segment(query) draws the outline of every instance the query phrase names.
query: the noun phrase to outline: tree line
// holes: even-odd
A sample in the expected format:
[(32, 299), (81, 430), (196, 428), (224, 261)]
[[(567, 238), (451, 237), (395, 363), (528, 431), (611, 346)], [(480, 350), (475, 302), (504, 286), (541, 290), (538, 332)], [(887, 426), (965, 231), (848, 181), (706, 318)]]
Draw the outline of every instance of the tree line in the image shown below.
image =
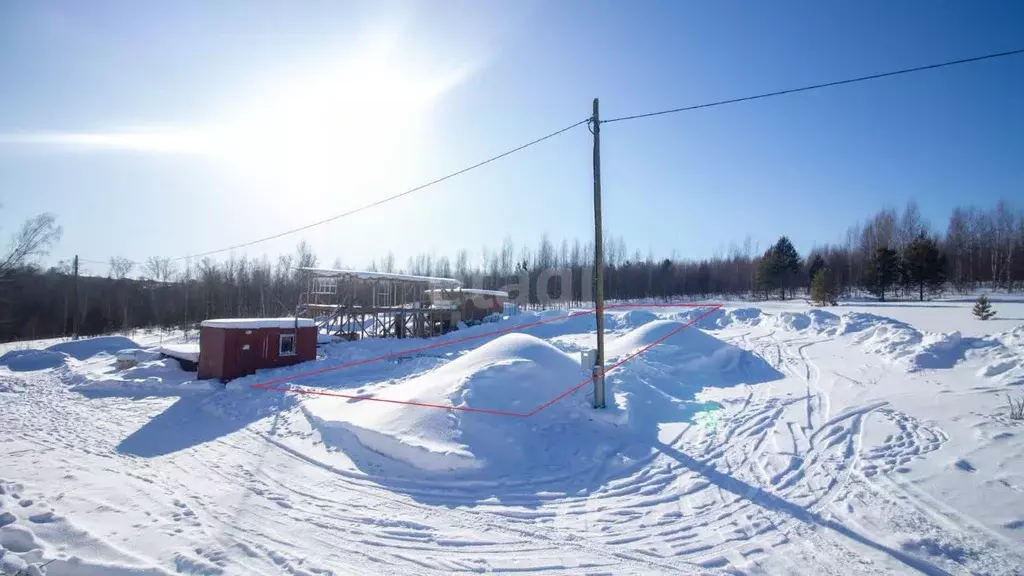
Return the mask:
[[(802, 256), (786, 235), (762, 251), (749, 239), (723, 253), (700, 259), (673, 257), (659, 259), (628, 250), (623, 237), (605, 238), (604, 288), (606, 298), (615, 300), (725, 297), (792, 298), (807, 294), (824, 303), (864, 293), (880, 299), (921, 298), (947, 291), (968, 292), (982, 285), (1005, 290), (1024, 290), (1024, 212), (1003, 200), (989, 209), (967, 206), (954, 209), (944, 230), (928, 224), (913, 201), (899, 211), (888, 207), (848, 229), (840, 242), (817, 245)], [(45, 268), (34, 263), (61, 239), (55, 217), (47, 213), (27, 222), (0, 256), (0, 341), (69, 335), (75, 327), (86, 335), (146, 326), (183, 327), (211, 317), (279, 316), (293, 314), (302, 288), (298, 268), (319, 265), (321, 261), (309, 244), (301, 241), (294, 252), (277, 258), (232, 256), (222, 260), (174, 261), (154, 256), (141, 263), (120, 257), (111, 258), (107, 276), (81, 276), (76, 287), (69, 261)], [(545, 235), (533, 246), (516, 246), (509, 238), (496, 248), (485, 247), (477, 254), (461, 249), (453, 257), (418, 254), (401, 266), (390, 253), (368, 264), (370, 270), (457, 278), (469, 286), (491, 289), (511, 288), (512, 296), (523, 302), (540, 303), (552, 298), (583, 305), (592, 297), (593, 243), (565, 239), (555, 242)], [(342, 267), (336, 258), (331, 267)]]

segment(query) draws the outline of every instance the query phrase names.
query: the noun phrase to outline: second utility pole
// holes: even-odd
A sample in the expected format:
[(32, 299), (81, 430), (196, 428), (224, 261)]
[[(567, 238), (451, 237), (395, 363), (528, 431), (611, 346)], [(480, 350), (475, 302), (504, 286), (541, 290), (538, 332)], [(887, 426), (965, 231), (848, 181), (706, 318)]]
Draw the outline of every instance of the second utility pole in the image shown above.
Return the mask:
[(73, 294), (72, 317), (72, 339), (77, 341), (79, 330), (79, 312), (78, 308), (79, 304), (79, 256), (76, 254), (73, 261), (74, 289)]
[(605, 360), (604, 347), (604, 320), (603, 249), (601, 202), (600, 155), (600, 133), (599, 102), (596, 97), (593, 101), (593, 115), (591, 121), (591, 129), (593, 136), (593, 164), (595, 232), (594, 258), (595, 274), (595, 291), (597, 342), (597, 350), (596, 359), (593, 369), (594, 395), (594, 408), (605, 408), (605, 387), (604, 364)]

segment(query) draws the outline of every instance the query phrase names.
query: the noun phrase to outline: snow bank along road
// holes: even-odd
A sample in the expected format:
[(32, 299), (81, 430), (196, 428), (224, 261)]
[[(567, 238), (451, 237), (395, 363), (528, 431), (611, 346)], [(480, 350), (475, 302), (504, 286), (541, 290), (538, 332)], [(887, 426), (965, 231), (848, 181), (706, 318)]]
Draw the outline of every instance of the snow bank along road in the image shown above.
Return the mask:
[[(250, 389), (257, 382), (310, 370), (308, 365), (265, 372), (222, 387), (193, 382), (170, 361), (142, 349), (149, 343), (111, 337), (7, 352), (0, 359), (0, 571), (57, 574), (418, 574), (512, 572), (548, 574), (728, 573), (733, 574), (1019, 574), (1024, 561), (1024, 423), (1009, 419), (1005, 394), (1024, 397), (1024, 329), (1018, 320), (975, 321), (967, 302), (809, 308), (806, 304), (729, 304), (674, 334), (609, 377), (610, 407), (597, 413), (588, 407), (587, 386), (529, 419)], [(454, 406), (526, 409), (582, 374), (575, 352), (593, 345), (593, 316), (565, 318), (509, 334), (323, 374), (296, 384), (361, 395), (410, 398)], [(621, 357), (671, 331), (703, 311), (654, 308), (608, 314), (609, 358)], [(315, 367), (327, 367), (400, 350), (410, 342), (367, 341), (330, 345)], [(1024, 303), (995, 303), (1001, 317), (1024, 318)], [(130, 355), (139, 363), (119, 371), (114, 358)], [(526, 315), (505, 320), (505, 326), (537, 319)]]

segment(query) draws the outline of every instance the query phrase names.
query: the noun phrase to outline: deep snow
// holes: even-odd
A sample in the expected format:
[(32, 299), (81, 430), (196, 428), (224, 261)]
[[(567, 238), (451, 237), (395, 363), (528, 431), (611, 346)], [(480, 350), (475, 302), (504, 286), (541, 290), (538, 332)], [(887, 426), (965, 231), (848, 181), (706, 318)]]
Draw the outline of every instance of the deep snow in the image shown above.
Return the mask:
[[(610, 402), (606, 411), (590, 409), (589, 385), (528, 418), (253, 389), (251, 385), (282, 378), (306, 389), (459, 407), (527, 413), (584, 379), (577, 352), (594, 345), (594, 315), (550, 311), (457, 331), (448, 340), (551, 318), (549, 323), (300, 379), (294, 375), (417, 347), (413, 340), (329, 344), (316, 362), (258, 373), (222, 387), (205, 383), (148, 350), (176, 338), (104, 338), (9, 349), (0, 360), (0, 573), (28, 569), (52, 574), (386, 574), (478, 572), (583, 573), (880, 574), (1017, 574), (1024, 563), (1024, 422), (1009, 420), (1005, 395), (1024, 397), (1024, 303), (995, 301), (998, 319), (984, 323), (971, 318), (969, 300), (919, 303), (854, 303), (818, 310), (802, 302), (730, 303), (678, 332), (674, 330), (708, 310), (659, 308), (610, 311), (606, 316), (609, 362), (656, 341), (660, 343), (609, 374)], [(119, 370), (119, 355), (137, 365)]]

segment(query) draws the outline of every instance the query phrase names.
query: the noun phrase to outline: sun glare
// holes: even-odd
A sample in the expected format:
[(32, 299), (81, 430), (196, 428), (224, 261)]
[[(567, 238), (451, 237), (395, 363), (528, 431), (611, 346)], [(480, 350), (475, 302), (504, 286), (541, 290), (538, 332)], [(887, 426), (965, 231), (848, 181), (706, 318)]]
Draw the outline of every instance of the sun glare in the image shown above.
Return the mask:
[(312, 198), (332, 191), (394, 186), (388, 179), (407, 170), (417, 157), (418, 129), (432, 102), (463, 79), (468, 69), (462, 66), (434, 72), (414, 58), (401, 58), (395, 49), (395, 38), (386, 38), (386, 42), (363, 46), (348, 57), (311, 66), (302, 71), (272, 75), (262, 87), (234, 97), (230, 111), (201, 127), (150, 128), (96, 132), (61, 132), (20, 135), (0, 135), (0, 142), (45, 144), (97, 150), (119, 150), (152, 153), (195, 154), (209, 157), (244, 176), (272, 183), (276, 189)]
[(365, 55), (360, 58), (325, 67), (280, 82), (265, 95), (254, 99), (212, 131), (213, 151), (239, 168), (273, 178), (281, 185), (306, 194), (335, 189), (342, 180), (348, 188), (373, 181), (378, 183), (414, 160), (418, 126), (429, 106), (463, 77), (461, 70), (434, 75), (425, 75), (384, 55)]

